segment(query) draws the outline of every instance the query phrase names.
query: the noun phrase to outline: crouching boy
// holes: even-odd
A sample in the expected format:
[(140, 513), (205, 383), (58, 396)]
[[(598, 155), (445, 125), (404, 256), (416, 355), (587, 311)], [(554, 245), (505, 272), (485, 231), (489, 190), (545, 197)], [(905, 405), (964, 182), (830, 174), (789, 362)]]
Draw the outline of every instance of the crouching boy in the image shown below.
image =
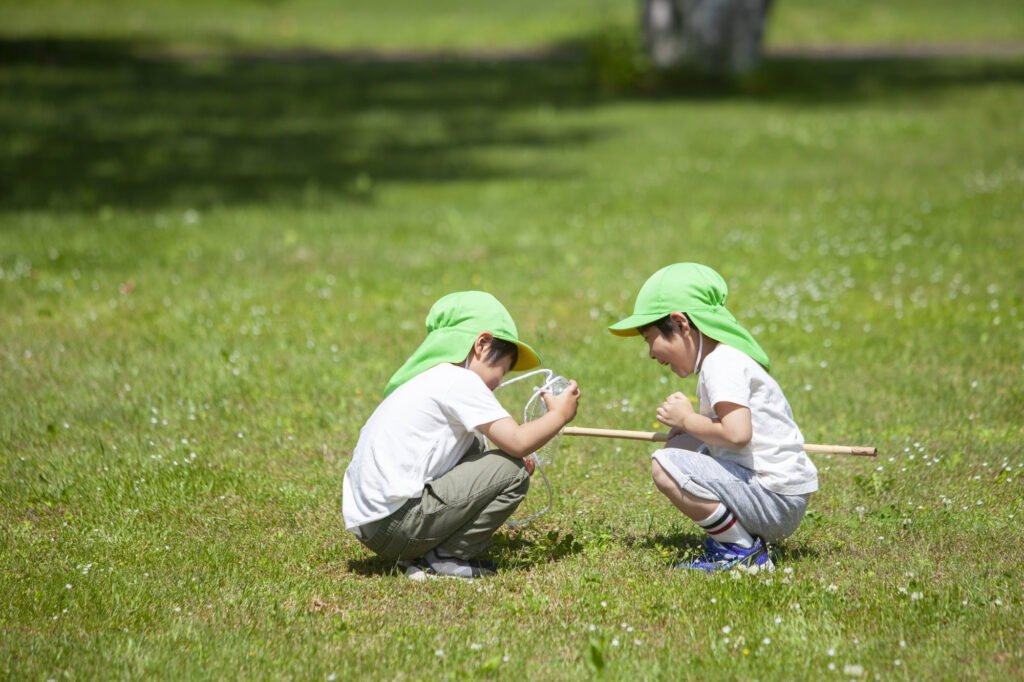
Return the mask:
[[(549, 411), (536, 420), (519, 425), (492, 394), (508, 371), (526, 370), (540, 365), (536, 352), (518, 339), (517, 328), (504, 306), (492, 295), (477, 290), (448, 294), (435, 303), (426, 318), (427, 338), (387, 383), (382, 401), (363, 427), (343, 482), (343, 513), (346, 527), (368, 548), (382, 557), (409, 565), (409, 577), (428, 575), (474, 578), (494, 573), (494, 566), (474, 559), (488, 546), (491, 537), (525, 498), (531, 472), (523, 458), (539, 449), (575, 417), (580, 392), (574, 380), (560, 396), (542, 395)], [(479, 436), (483, 436), (498, 449), (486, 449)]]

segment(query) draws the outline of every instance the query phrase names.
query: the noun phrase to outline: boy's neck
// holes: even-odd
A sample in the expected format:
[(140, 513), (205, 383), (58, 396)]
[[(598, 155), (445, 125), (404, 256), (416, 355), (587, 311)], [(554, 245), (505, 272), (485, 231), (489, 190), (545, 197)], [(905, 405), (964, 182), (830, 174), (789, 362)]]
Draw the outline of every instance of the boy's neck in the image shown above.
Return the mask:
[(703, 347), (697, 362), (697, 371), (699, 372), (702, 368), (703, 362), (710, 353), (716, 349), (719, 344), (718, 341), (709, 337), (702, 332), (700, 332), (703, 343)]

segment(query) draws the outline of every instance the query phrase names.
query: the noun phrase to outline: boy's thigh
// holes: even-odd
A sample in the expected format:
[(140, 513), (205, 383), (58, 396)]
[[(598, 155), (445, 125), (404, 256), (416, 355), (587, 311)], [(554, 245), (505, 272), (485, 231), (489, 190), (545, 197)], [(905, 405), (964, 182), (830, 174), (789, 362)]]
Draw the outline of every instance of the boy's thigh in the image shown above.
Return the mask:
[(431, 493), (430, 505), (438, 505), (443, 508), (459, 508), (467, 506), (476, 506), (484, 499), (491, 500), (505, 490), (528, 486), (529, 474), (523, 461), (512, 457), (499, 450), (490, 450), (485, 452), (467, 455), (453, 469), (426, 485)]
[(701, 453), (665, 449), (656, 453), (655, 457), (683, 489), (701, 497), (708, 497), (705, 493), (709, 492), (729, 509), (749, 532), (770, 541), (777, 541), (789, 536), (796, 530), (805, 513), (809, 495), (781, 495), (764, 488), (757, 480), (756, 473), (733, 462), (720, 460)]
[(388, 519), (380, 534), (365, 544), (385, 558), (396, 559), (418, 558), (438, 545), (472, 520), (499, 495), (505, 492), (520, 490), (524, 496), (528, 487), (529, 475), (523, 463), (499, 451), (490, 451), (467, 456), (453, 469), (426, 485), (420, 498), (408, 501), (404, 506)]

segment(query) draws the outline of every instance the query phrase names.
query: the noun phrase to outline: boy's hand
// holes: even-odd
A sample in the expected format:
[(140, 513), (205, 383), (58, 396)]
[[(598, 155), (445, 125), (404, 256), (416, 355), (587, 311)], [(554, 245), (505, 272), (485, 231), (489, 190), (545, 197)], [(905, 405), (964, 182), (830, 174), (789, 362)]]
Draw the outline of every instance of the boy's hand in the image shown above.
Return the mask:
[(581, 393), (576, 380), (570, 380), (567, 388), (560, 394), (556, 396), (548, 392), (543, 392), (541, 396), (545, 403), (549, 412), (553, 412), (559, 415), (563, 419), (563, 423), (567, 423), (571, 421), (575, 418), (578, 407), (578, 403)]
[(660, 407), (656, 410), (656, 417), (662, 423), (672, 428), (672, 431), (685, 432), (685, 419), (695, 413), (694, 408), (688, 398), (682, 392), (676, 392), (667, 397)]

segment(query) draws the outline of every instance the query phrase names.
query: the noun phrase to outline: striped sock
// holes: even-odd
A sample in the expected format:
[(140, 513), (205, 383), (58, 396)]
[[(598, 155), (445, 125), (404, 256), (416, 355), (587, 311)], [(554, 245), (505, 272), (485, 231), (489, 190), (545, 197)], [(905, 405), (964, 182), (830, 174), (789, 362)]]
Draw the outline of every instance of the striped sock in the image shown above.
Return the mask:
[(729, 509), (720, 502), (717, 509), (704, 520), (696, 522), (702, 528), (715, 540), (720, 543), (728, 542), (747, 549), (753, 546), (755, 540), (738, 521)]

